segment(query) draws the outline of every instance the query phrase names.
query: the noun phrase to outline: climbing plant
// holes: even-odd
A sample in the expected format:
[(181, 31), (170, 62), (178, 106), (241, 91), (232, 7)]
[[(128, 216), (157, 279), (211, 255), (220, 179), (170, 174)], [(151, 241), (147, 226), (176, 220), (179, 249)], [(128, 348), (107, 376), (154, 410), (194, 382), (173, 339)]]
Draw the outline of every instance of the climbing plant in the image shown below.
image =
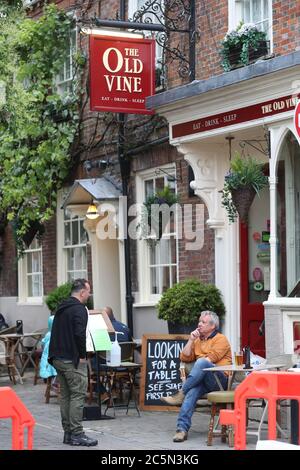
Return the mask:
[(24, 251), (24, 238), (32, 225), (37, 224), (42, 225), (53, 216), (56, 206), (56, 194), (69, 172), (73, 163), (72, 151), (79, 127), (78, 107), (80, 95), (81, 70), (84, 63), (83, 57), (77, 53), (73, 58), (76, 73), (74, 77), (72, 90), (63, 96), (59, 94), (55, 85), (57, 76), (67, 57), (72, 21), (65, 13), (52, 4), (45, 7), (43, 15), (36, 20), (25, 17), (21, 5), (17, 2), (0, 2), (0, 77), (0, 215), (5, 214), (7, 221), (12, 221), (15, 228), (16, 241), (19, 252)]

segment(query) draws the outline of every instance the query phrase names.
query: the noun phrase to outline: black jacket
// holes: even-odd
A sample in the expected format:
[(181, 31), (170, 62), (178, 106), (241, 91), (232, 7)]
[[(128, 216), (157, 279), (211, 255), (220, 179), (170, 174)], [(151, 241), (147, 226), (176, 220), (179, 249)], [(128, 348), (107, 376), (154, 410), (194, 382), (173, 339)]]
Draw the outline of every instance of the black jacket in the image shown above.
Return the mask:
[(88, 316), (86, 308), (79, 300), (74, 297), (70, 297), (62, 302), (56, 311), (51, 332), (51, 337), (49, 347), (49, 353), (48, 362), (52, 364), (54, 358), (62, 358), (72, 360), (72, 361), (77, 369), (80, 358), (86, 358), (86, 331)]

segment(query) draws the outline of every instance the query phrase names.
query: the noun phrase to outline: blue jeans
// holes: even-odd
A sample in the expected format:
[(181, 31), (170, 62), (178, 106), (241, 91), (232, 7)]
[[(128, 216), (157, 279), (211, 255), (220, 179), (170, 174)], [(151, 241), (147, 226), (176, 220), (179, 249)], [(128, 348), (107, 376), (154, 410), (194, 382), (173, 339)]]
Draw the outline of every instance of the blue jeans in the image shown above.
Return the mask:
[[(214, 374), (208, 371), (202, 369), (215, 367), (208, 359), (199, 358), (195, 363), (182, 388), (185, 397), (181, 407), (177, 422), (177, 430), (188, 432), (191, 426), (191, 420), (196, 404), (197, 400), (207, 393), (212, 391), (219, 390), (219, 387), (216, 381)], [(218, 377), (224, 389), (226, 389), (228, 380), (223, 372), (217, 372)]]

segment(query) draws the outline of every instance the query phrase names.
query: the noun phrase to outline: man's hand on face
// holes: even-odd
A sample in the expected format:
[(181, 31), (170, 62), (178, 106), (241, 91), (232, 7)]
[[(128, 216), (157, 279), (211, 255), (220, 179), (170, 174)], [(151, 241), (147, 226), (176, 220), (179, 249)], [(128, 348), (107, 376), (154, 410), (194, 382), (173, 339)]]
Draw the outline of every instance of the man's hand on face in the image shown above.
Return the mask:
[(195, 330), (191, 332), (190, 337), (190, 339), (194, 341), (195, 340), (200, 337), (200, 333), (198, 329), (199, 328), (195, 329)]

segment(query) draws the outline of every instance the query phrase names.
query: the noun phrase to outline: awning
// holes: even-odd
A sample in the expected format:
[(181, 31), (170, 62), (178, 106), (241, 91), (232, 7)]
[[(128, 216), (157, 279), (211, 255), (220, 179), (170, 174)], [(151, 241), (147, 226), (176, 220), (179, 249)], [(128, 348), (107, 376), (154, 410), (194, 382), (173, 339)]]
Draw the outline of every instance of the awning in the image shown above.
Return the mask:
[(92, 199), (97, 201), (110, 200), (115, 200), (119, 198), (122, 194), (121, 190), (116, 183), (114, 183), (107, 178), (101, 177), (102, 178), (90, 179), (85, 179), (75, 180), (63, 203), (62, 208), (63, 209), (70, 205), (86, 204), (90, 204)]

